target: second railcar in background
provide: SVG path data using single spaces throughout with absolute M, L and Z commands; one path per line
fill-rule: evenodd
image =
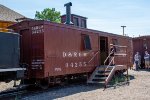
M 145 63 L 144 65 L 144 59 L 145 51 L 148 51 L 150 54 L 150 36 L 143 36 L 139 37 L 133 38 L 133 56 L 137 53 L 135 52 L 139 52 L 139 53 L 141 56 L 141 67 L 144 67 Z M 133 58 L 133 60 L 134 60 L 134 59 Z
M 20 67 L 19 59 L 20 57 L 20 47 L 19 43 L 20 35 L 16 33 L 12 32 L 0 32 L 0 82 L 10 82 L 8 81 L 19 79 L 24 77 L 24 71 L 25 69 Z
M 123 45 L 127 46 L 127 57 L 121 59 L 117 58 L 116 59 L 116 63 L 126 64 L 126 65 L 130 66 L 132 62 L 132 42 L 131 44 L 132 39 L 128 37 L 94 30 L 82 28 L 77 27 L 69 25 L 54 23 L 48 21 L 38 20 L 26 20 L 9 27 L 13 29 L 21 35 L 21 63 L 26 63 L 24 64 L 28 65 L 27 70 L 26 80 L 28 80 L 41 85 L 47 83 L 56 83 L 62 79 L 64 79 L 71 76 L 78 75 L 87 75 L 91 73 L 97 66 L 105 64 L 104 63 L 104 61 L 108 55 L 110 51 L 109 45 L 112 44 L 119 45 Z M 92 57 L 99 51 L 100 51 L 94 58 Z M 91 60 L 90 62 L 91 58 L 93 58 L 92 61 Z

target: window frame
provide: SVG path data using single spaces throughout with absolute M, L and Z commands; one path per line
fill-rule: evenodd
M 79 18 L 78 17 L 74 17 L 74 25 L 79 27 Z
M 83 51 L 87 51 L 92 50 L 91 41 L 90 36 L 86 34 L 81 34 L 81 39 L 82 43 L 81 41 L 82 45 L 82 49 Z

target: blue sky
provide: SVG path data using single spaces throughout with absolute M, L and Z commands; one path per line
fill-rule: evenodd
M 125 29 L 125 34 L 127 34 L 132 37 L 134 36 L 145 35 L 150 35 L 150 0 L 0 0 L 0 4 L 2 4 L 20 13 L 25 16 L 33 19 L 36 11 L 41 11 L 45 8 L 55 8 L 56 10 L 61 12 L 61 14 L 65 14 L 65 9 L 64 4 L 68 2 L 72 2 L 73 6 L 72 7 L 72 13 L 87 17 L 88 24 L 88 28 L 118 34 L 122 34 L 122 30 L 121 26 L 123 25 L 127 26 Z

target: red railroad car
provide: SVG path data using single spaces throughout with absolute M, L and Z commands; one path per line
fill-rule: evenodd
M 143 36 L 139 37 L 133 38 L 133 55 L 134 53 L 133 57 L 137 51 L 138 52 L 139 52 L 141 56 L 141 66 L 144 67 L 144 59 L 145 51 L 148 51 L 150 54 L 150 36 Z
M 125 64 L 129 66 L 132 64 L 132 39 L 128 37 L 119 35 L 117 35 L 105 32 L 88 29 L 82 28 L 77 27 L 69 25 L 54 23 L 48 21 L 38 20 L 26 20 L 9 27 L 13 29 L 21 35 L 21 63 L 24 63 L 28 65 L 27 71 L 28 70 L 26 78 L 34 80 L 37 83 L 42 81 L 40 80 L 47 80 L 50 82 L 54 82 L 54 83 L 61 78 L 64 78 L 68 76 L 75 75 L 86 75 L 92 72 L 97 66 L 105 64 L 104 63 L 104 61 L 108 55 L 110 51 L 109 50 L 109 44 L 122 45 L 127 46 L 127 57 L 123 58 L 115 58 L 116 63 Z M 100 51 L 91 61 L 91 59 L 100 49 Z

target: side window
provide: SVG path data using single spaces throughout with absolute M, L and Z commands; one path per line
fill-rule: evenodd
M 89 35 L 82 34 L 81 36 L 82 36 L 81 40 L 82 38 L 82 47 L 83 49 L 81 50 L 91 50 L 92 48 L 91 47 L 91 43 Z
M 74 17 L 74 24 L 75 26 L 79 26 L 79 19 L 76 17 Z
M 144 49 L 147 50 L 147 45 L 148 44 L 144 43 Z
M 118 45 L 118 40 L 116 39 L 112 39 L 112 43 L 115 45 Z
M 115 45 L 119 45 L 118 40 L 116 39 L 112 39 L 112 44 Z M 120 52 L 120 48 L 116 47 L 114 48 L 116 48 L 116 52 Z
M 147 50 L 148 47 L 147 46 L 146 39 L 143 39 L 143 45 L 145 50 Z
M 86 28 L 86 20 L 82 19 L 81 22 L 81 27 Z

